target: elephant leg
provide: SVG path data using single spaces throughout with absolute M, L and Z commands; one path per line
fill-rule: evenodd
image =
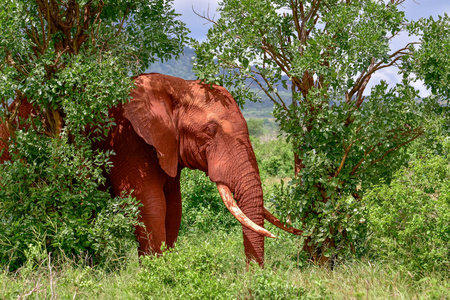
M 178 236 L 181 220 L 182 212 L 182 207 L 180 185 L 179 174 L 177 178 L 169 180 L 168 184 L 167 184 L 165 189 L 166 203 L 166 218 L 165 222 L 166 236 L 166 242 L 168 247 L 173 247 L 176 240 Z
M 140 207 L 140 221 L 145 225 L 136 227 L 136 234 L 139 244 L 139 255 L 143 255 L 153 253 L 162 253 L 161 247 L 164 241 L 166 243 L 166 231 L 165 227 L 166 211 L 166 203 L 162 187 L 160 188 L 146 189 L 145 188 L 143 193 L 136 193 L 135 196 L 144 205 Z

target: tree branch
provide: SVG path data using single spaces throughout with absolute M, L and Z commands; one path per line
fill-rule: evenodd
M 346 160 L 350 151 L 351 147 L 353 144 L 354 143 L 350 143 L 345 149 L 344 155 L 339 166 L 334 175 L 328 177 L 329 180 L 338 176 L 342 170 L 344 166 Z
M 419 128 L 414 129 L 418 131 L 417 134 L 408 140 L 400 144 L 395 147 L 390 149 L 383 154 L 382 156 L 377 159 L 373 161 L 371 161 L 371 164 L 374 164 L 382 160 L 390 153 L 402 147 L 411 142 L 420 136 L 424 133 L 424 130 L 421 128 Z
M 283 100 L 278 93 L 275 93 L 277 96 L 280 102 L 280 103 L 277 102 L 270 96 L 269 91 L 265 90 L 267 89 L 262 88 L 263 90 L 269 98 L 271 98 L 273 102 L 279 105 L 281 102 L 281 104 L 286 111 L 288 111 L 288 109 L 286 105 Z M 251 71 L 254 72 L 262 77 L 268 87 L 273 91 L 274 89 L 272 85 L 268 81 L 265 76 L 264 76 L 259 72 L 255 71 Z M 259 82 L 259 81 L 254 78 L 252 79 L 255 80 L 260 87 L 262 86 Z
M 28 77 L 29 74 L 19 65 L 12 59 L 11 55 L 12 54 L 8 51 L 6 55 L 6 63 L 9 65 L 14 67 L 17 71 L 23 75 Z
M 298 35 L 298 39 L 301 40 L 302 34 L 302 27 L 300 24 L 300 23 L 298 15 L 298 7 L 297 9 L 298 4 L 297 1 L 292 0 L 290 1 L 291 5 L 292 13 L 294 24 L 295 27 Z M 300 2 L 300 8 L 301 18 L 303 21 L 304 17 L 304 7 L 302 2 Z
M 389 149 L 382 155 L 378 158 L 370 162 L 372 165 L 381 161 L 382 160 L 390 153 L 397 150 L 413 141 L 422 135 L 425 131 L 423 128 L 419 127 L 404 133 L 401 135 L 403 136 L 414 133 L 413 137 L 409 139 L 402 143 L 401 143 L 394 147 Z M 354 175 L 359 167 L 360 167 L 365 160 L 365 157 L 373 152 L 376 148 L 378 146 L 382 145 L 382 143 L 381 142 L 376 145 L 369 147 L 364 153 L 364 157 L 362 157 L 358 163 L 354 166 L 350 174 L 350 175 Z M 392 137 L 390 138 L 394 138 L 396 137 Z
M 213 19 L 215 17 L 211 18 L 209 16 L 209 2 L 208 4 L 207 15 L 205 15 L 205 12 L 201 15 L 195 11 L 193 5 L 192 6 L 192 10 L 194 13 L 195 14 L 199 17 L 209 22 L 215 24 L 213 25 L 217 25 L 217 21 L 216 23 Z
M 370 67 L 366 72 L 363 72 L 357 80 L 354 86 L 348 94 L 349 95 L 348 99 L 353 99 L 354 94 L 363 86 L 367 85 L 366 80 L 375 72 L 393 65 L 400 59 L 405 55 L 410 53 L 403 51 L 408 50 L 409 46 L 419 43 L 417 42 L 411 42 L 404 47 L 391 54 L 390 57 L 392 61 L 382 66 L 382 60 L 376 64 L 374 62 L 374 57 Z

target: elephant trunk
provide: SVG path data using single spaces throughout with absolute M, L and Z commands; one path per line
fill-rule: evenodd
M 239 206 L 245 215 L 250 218 L 253 222 L 262 227 L 264 226 L 264 206 L 263 195 L 259 173 L 255 173 L 251 172 L 251 173 L 243 177 L 234 194 L 235 197 L 238 202 Z M 263 266 L 264 262 L 264 236 L 252 230 L 245 226 L 242 226 L 245 252 L 247 259 L 247 263 L 252 260 L 255 260 L 259 265 Z
M 233 215 L 242 225 L 245 251 L 248 262 L 252 260 L 263 266 L 264 260 L 264 237 L 268 237 L 275 238 L 275 236 L 264 228 L 264 219 L 265 211 L 263 201 L 263 194 L 256 159 L 251 159 L 254 155 L 251 150 L 252 157 L 248 160 L 241 164 L 235 164 L 231 172 L 225 173 L 229 176 L 219 176 L 214 172 L 210 173 L 210 179 L 216 183 L 221 197 L 224 203 Z
M 241 224 L 249 229 L 253 230 L 253 231 L 270 238 L 277 238 L 272 233 L 260 226 L 254 223 L 250 218 L 245 215 L 239 207 L 234 199 L 230 190 L 226 185 L 217 182 L 217 187 L 220 195 L 224 203 L 227 208 L 231 213 Z
M 254 153 L 249 144 L 244 143 L 245 147 L 236 147 L 230 156 L 224 160 L 224 155 L 214 155 L 217 153 L 210 153 L 209 157 L 208 174 L 211 180 L 217 184 L 217 188 L 224 203 L 233 216 L 242 224 L 245 250 L 247 261 L 254 260 L 262 266 L 264 261 L 264 237 L 276 238 L 273 234 L 264 228 L 264 219 L 266 219 L 277 227 L 294 234 L 301 234 L 301 230 L 287 227 L 265 209 L 264 205 L 263 194 L 259 172 Z

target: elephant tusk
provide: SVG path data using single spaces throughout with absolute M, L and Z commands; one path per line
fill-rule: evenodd
M 300 235 L 304 232 L 301 230 L 297 229 L 293 227 L 288 227 L 282 223 L 281 222 L 281 221 L 274 216 L 265 208 L 264 209 L 264 215 L 265 219 L 277 227 L 283 230 L 296 235 Z
M 227 186 L 223 184 L 217 183 L 217 187 L 220 195 L 224 203 L 227 208 L 231 213 L 241 224 L 254 231 L 264 236 L 272 238 L 276 238 L 276 236 L 271 233 L 267 230 L 260 226 L 256 224 L 246 216 L 238 206 L 232 195 L 231 191 Z

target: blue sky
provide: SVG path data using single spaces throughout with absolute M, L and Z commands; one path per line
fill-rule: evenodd
M 191 37 L 200 40 L 204 40 L 208 29 L 212 25 L 204 23 L 208 23 L 193 13 L 192 8 L 199 13 L 202 14 L 207 11 L 209 6 L 210 16 L 216 15 L 216 18 L 220 15 L 215 12 L 218 5 L 219 0 L 173 0 L 173 6 L 177 13 L 181 14 L 180 19 L 187 24 L 191 31 Z M 403 5 L 407 18 L 411 20 L 416 20 L 422 17 L 435 16 L 444 14 L 444 12 L 450 13 L 450 0 L 406 0 Z
M 207 31 L 212 25 L 198 16 L 193 12 L 193 8 L 198 14 L 203 14 L 209 12 L 209 16 L 217 19 L 219 15 L 216 11 L 219 0 L 173 0 L 173 6 L 175 11 L 181 15 L 179 18 L 186 23 L 191 32 L 190 36 L 201 41 L 205 40 Z M 402 6 L 408 20 L 416 20 L 422 17 L 427 17 L 431 16 L 436 17 L 445 13 L 450 14 L 450 0 L 406 0 Z M 379 80 L 383 79 L 393 85 L 400 79 L 395 68 L 388 68 L 374 75 L 370 84 L 376 84 Z M 393 42 L 392 49 L 398 48 L 395 45 L 404 45 L 414 39 L 414 37 L 410 37 L 405 34 L 396 38 Z M 417 81 L 416 86 L 421 92 L 422 97 L 428 94 L 428 93 L 421 83 Z

